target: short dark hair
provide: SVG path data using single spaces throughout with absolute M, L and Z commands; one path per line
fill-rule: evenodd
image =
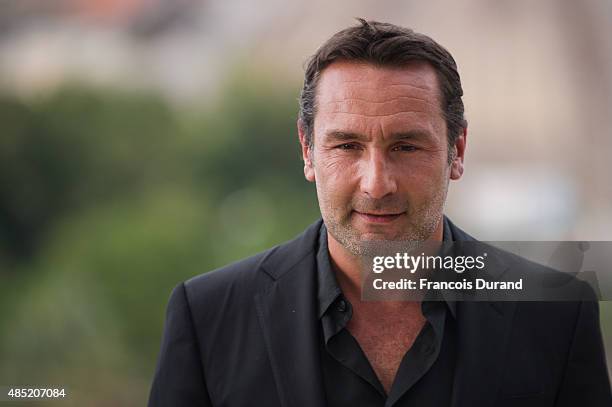
M 391 24 L 359 19 L 360 24 L 340 31 L 327 40 L 307 62 L 304 82 L 299 101 L 299 118 L 308 145 L 312 146 L 314 142 L 314 119 L 316 112 L 316 89 L 322 71 L 332 63 L 338 61 L 351 61 L 371 63 L 375 65 L 396 67 L 414 61 L 423 61 L 432 65 L 436 72 L 441 92 L 442 111 L 447 124 L 447 135 L 449 146 L 449 154 L 457 138 L 467 126 L 462 99 L 463 92 L 455 61 L 448 51 L 428 36 L 415 32 L 410 29 Z

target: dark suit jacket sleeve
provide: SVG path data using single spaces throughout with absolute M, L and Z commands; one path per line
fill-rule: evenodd
M 160 353 L 148 403 L 148 407 L 187 407 L 196 406 L 203 407 L 212 406 L 206 385 L 202 365 L 200 351 L 193 324 L 191 312 L 184 284 L 180 283 L 173 291 L 168 304 L 165 324 Z
M 580 406 L 587 407 L 612 406 L 612 399 L 610 385 L 600 327 L 599 318 L 599 303 L 594 299 L 581 302 L 580 308 L 575 326 L 573 338 L 567 361 L 564 379 L 558 395 L 556 406 L 561 407 Z

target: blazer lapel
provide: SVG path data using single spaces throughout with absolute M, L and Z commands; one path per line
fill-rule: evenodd
M 516 303 L 509 301 L 492 302 L 485 290 L 478 298 L 457 302 L 457 352 L 452 407 L 468 407 L 477 406 L 482 407 L 495 406 L 504 372 L 504 359 L 512 326 Z M 501 255 L 492 248 L 479 242 L 446 219 L 450 227 L 456 249 L 476 256 L 487 250 L 497 255 L 489 256 L 486 272 L 487 279 L 499 280 L 509 268 Z
M 457 356 L 452 407 L 495 406 L 504 372 L 504 359 L 516 304 L 512 302 L 462 302 L 457 304 L 457 319 L 458 333 Z
M 289 244 L 280 247 L 263 262 L 262 267 L 273 279 L 267 288 L 255 295 L 255 302 L 259 320 L 267 347 L 273 372 L 282 406 L 319 406 L 325 404 L 321 376 L 319 352 L 319 329 L 316 311 L 316 264 L 315 260 L 316 238 L 321 222 L 317 222 L 306 231 L 304 235 Z

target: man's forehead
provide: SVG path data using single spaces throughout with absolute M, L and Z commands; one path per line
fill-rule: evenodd
M 434 69 L 428 62 L 414 61 L 398 66 L 378 66 L 370 63 L 347 61 L 339 61 L 332 64 L 323 70 L 318 84 L 317 95 L 318 104 L 353 97 L 366 96 L 370 102 L 385 102 L 391 99 L 405 97 L 419 97 L 438 101 L 439 91 L 438 79 Z
M 373 127 L 380 127 L 385 132 L 403 132 L 409 128 L 430 131 L 443 126 L 443 116 L 439 97 L 437 76 L 434 69 L 426 63 L 413 63 L 400 67 L 381 67 L 369 64 L 350 62 L 336 62 L 324 70 L 317 91 L 317 118 L 315 122 L 316 132 L 326 132 L 331 128 L 340 128 L 364 131 Z

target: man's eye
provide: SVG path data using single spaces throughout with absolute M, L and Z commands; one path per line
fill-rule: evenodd
M 339 145 L 336 147 L 342 150 L 352 150 L 357 149 L 357 145 L 350 143 L 346 143 Z
M 416 150 L 416 147 L 411 145 L 399 145 L 394 148 L 395 151 L 411 152 Z

